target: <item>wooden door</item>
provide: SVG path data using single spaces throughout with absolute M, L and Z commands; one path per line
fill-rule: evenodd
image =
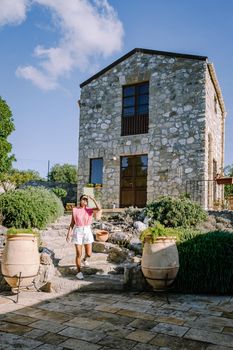
M 147 197 L 147 171 L 148 159 L 147 155 L 138 155 L 136 156 L 127 156 L 121 157 L 121 170 L 120 193 L 120 207 L 127 207 L 131 206 L 138 207 L 143 207 L 146 205 Z

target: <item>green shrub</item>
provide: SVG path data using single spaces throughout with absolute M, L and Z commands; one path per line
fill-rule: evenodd
M 7 227 L 24 228 L 29 228 L 34 227 L 40 229 L 45 228 L 47 224 L 51 223 L 64 213 L 64 209 L 61 201 L 55 194 L 48 190 L 42 187 L 28 187 L 26 188 L 8 192 L 0 195 L 0 207 L 2 212 L 3 218 L 3 225 Z
M 37 241 L 38 247 L 40 246 L 41 242 L 40 232 L 37 230 L 30 228 L 24 229 L 20 228 L 22 229 L 17 229 L 13 227 L 7 230 L 7 234 L 8 236 L 20 234 L 32 234 L 36 237 Z
M 176 290 L 188 293 L 203 293 L 232 294 L 233 278 L 233 233 L 218 231 L 200 234 L 195 233 L 195 235 L 193 230 L 188 240 L 188 234 L 178 246 L 180 265 L 179 273 L 175 282 L 175 286 Z
M 158 221 L 167 227 L 189 227 L 194 226 L 198 223 L 207 219 L 207 215 L 200 205 L 194 202 L 187 198 L 175 198 L 167 196 L 160 199 L 151 203 L 146 206 L 146 213 L 149 218 L 153 221 L 154 220 Z
M 36 236 L 38 232 L 38 231 L 35 230 L 31 228 L 23 229 L 24 228 L 17 229 L 13 227 L 11 229 L 10 227 L 7 231 L 7 234 L 10 235 L 23 234 L 21 233 L 26 234 L 32 234 Z
M 179 236 L 181 233 L 173 228 L 166 227 L 158 222 L 157 221 L 153 227 L 150 227 L 141 232 L 140 237 L 141 242 L 142 240 L 142 244 L 144 244 L 146 240 L 149 240 L 150 243 L 154 243 L 158 237 L 174 237 L 179 240 Z
M 66 197 L 67 193 L 67 191 L 65 189 L 57 187 L 53 188 L 51 188 L 51 190 L 58 198 L 62 198 Z

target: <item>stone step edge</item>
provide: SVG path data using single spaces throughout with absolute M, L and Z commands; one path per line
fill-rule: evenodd
M 69 278 L 57 277 L 48 282 L 42 287 L 39 289 L 42 291 L 51 293 L 51 292 L 68 294 L 66 293 L 70 292 L 79 291 L 79 292 L 94 291 L 125 291 L 125 284 L 123 279 L 109 278 L 104 277 L 99 277 L 89 276 L 84 276 L 84 280 L 78 280 L 75 276 L 71 279 Z

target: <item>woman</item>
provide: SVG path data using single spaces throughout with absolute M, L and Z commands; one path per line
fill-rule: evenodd
M 88 195 L 82 195 L 80 198 L 80 203 L 79 207 L 74 207 L 72 210 L 72 217 L 71 221 L 66 238 L 67 242 L 70 242 L 71 236 L 72 234 L 72 238 L 71 242 L 75 243 L 76 253 L 76 259 L 77 273 L 76 277 L 79 279 L 83 279 L 84 277 L 81 271 L 81 265 L 82 247 L 84 244 L 85 250 L 85 256 L 82 262 L 85 266 L 89 266 L 87 259 L 90 258 L 92 251 L 93 235 L 91 229 L 91 225 L 92 221 L 93 213 L 101 210 L 101 208 L 94 198 Z M 87 207 L 88 203 L 88 198 L 92 200 L 96 206 L 96 207 L 92 209 Z

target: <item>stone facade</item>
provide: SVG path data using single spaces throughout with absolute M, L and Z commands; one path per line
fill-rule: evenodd
M 187 192 L 205 207 L 211 206 L 216 195 L 216 190 L 209 180 L 213 180 L 213 164 L 216 164 L 218 174 L 223 166 L 224 125 L 225 111 L 220 89 L 214 71 L 213 66 L 209 64 L 206 57 L 177 54 L 140 49 L 135 49 L 82 84 L 80 100 L 79 162 L 78 171 L 79 175 L 78 194 L 82 192 L 84 185 L 90 181 L 90 159 L 97 158 L 103 158 L 103 176 L 102 205 L 107 208 L 112 207 L 114 203 L 118 208 L 120 201 L 120 157 L 125 156 L 146 154 L 148 158 L 147 189 L 147 202 L 151 201 L 162 195 L 178 196 Z M 148 133 L 144 134 L 121 136 L 122 100 L 122 86 L 149 81 L 149 126 Z M 222 196 L 221 189 L 217 196 Z

